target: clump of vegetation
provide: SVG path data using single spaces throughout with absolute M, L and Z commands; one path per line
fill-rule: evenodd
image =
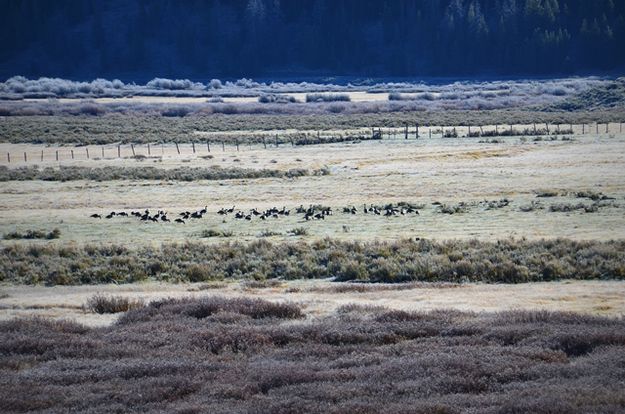
M 282 104 L 293 103 L 297 103 L 297 99 L 293 96 L 284 94 L 263 94 L 257 99 L 261 103 L 277 103 Z
M 222 237 L 226 238 L 227 237 L 232 237 L 234 232 L 225 230 L 209 229 L 205 229 L 200 233 L 200 237 L 203 238 Z
M 304 236 L 309 234 L 308 229 L 307 229 L 303 227 L 296 227 L 298 228 L 294 228 L 288 231 L 288 233 L 293 235 L 296 236 Z
M 63 284 L 128 283 L 149 279 L 156 280 L 203 282 L 213 280 L 240 279 L 300 279 L 333 278 L 338 281 L 360 281 L 398 283 L 405 282 L 461 282 L 514 283 L 568 279 L 625 279 L 625 241 L 583 242 L 564 239 L 531 241 L 511 239 L 488 242 L 473 240 L 439 242 L 421 239 L 407 239 L 391 242 L 367 242 L 347 241 L 328 238 L 309 242 L 271 242 L 264 238 L 247 243 L 239 242 L 216 243 L 208 248 L 204 243 L 164 244 L 160 246 L 145 246 L 134 249 L 113 245 L 88 245 L 80 247 L 56 245 L 29 245 L 13 244 L 5 246 L 0 251 L 0 281 L 16 283 L 57 285 Z M 289 234 L 302 234 L 301 229 Z
M 132 309 L 137 309 L 144 306 L 143 300 L 133 300 L 126 297 L 118 296 L 110 296 L 99 294 L 95 294 L 85 303 L 84 308 L 92 312 L 101 314 L 126 312 Z
M 299 305 L 244 298 L 233 299 L 213 296 L 192 299 L 165 299 L 125 313 L 110 328 L 88 328 L 71 322 L 40 319 L 17 319 L 0 322 L 0 346 L 3 372 L 0 396 L 5 412 L 43 411 L 108 412 L 150 411 L 257 412 L 318 412 L 500 412 L 504 406 L 510 412 L 617 412 L 621 411 L 623 366 L 625 350 L 625 321 L 621 318 L 606 318 L 570 313 L 535 311 L 512 311 L 496 313 L 465 313 L 454 310 L 411 312 L 372 306 L 345 305 L 330 315 L 307 319 Z
M 56 228 L 49 232 L 42 230 L 27 230 L 24 234 L 16 231 L 5 234 L 3 238 L 6 240 L 21 239 L 48 239 L 46 240 L 56 239 L 60 238 L 61 233 L 60 229 Z
M 347 102 L 351 101 L 350 95 L 346 94 L 319 93 L 310 93 L 306 95 L 306 103 L 317 102 Z
M 571 203 L 559 203 L 557 204 L 553 204 L 549 206 L 549 212 L 570 212 L 578 210 L 583 210 L 588 213 L 595 212 L 599 210 L 597 204 L 589 205 L 582 203 L 573 204 Z
M 556 197 L 560 195 L 560 192 L 557 190 L 553 190 L 549 189 L 551 190 L 538 190 L 536 193 L 536 197 L 545 198 L 552 197 Z
M 263 230 L 260 234 L 259 232 L 259 237 L 263 238 L 266 237 L 271 237 L 283 235 L 281 234 L 283 233 L 270 230 Z
M 461 202 L 455 205 L 450 205 L 442 204 L 438 206 L 438 211 L 443 214 L 447 214 L 451 215 L 456 214 L 465 213 L 469 211 L 469 206 L 466 202 Z

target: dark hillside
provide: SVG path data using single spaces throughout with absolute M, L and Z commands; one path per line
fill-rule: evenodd
M 98 76 L 145 82 L 155 76 L 184 77 L 201 80 L 216 77 L 264 76 L 281 78 L 296 76 L 321 77 L 328 74 L 362 77 L 437 76 L 478 76 L 544 75 L 613 72 L 623 68 L 625 61 L 625 2 L 610 0 L 399 0 L 393 1 L 331 0 L 223 0 L 178 2 L 167 0 L 56 0 L 0 0 L 0 79 L 20 74 L 31 77 L 52 76 L 79 79 L 92 79 Z

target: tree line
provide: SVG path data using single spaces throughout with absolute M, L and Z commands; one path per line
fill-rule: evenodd
M 57 76 L 73 78 L 116 77 L 126 80 L 147 80 L 157 76 L 203 79 L 246 76 L 279 78 L 298 77 L 318 77 L 340 75 L 358 77 L 467 76 L 543 75 L 617 71 L 625 65 L 625 52 L 620 40 L 625 38 L 625 2 L 610 0 L 391 0 L 368 1 L 356 0 L 190 0 L 183 2 L 168 0 L 59 0 L 52 2 L 37 0 L 0 0 L 0 35 L 4 41 L 0 53 L 0 76 Z

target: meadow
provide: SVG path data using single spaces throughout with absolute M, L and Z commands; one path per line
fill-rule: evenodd
M 0 398 L 9 412 L 341 412 L 622 412 L 625 404 L 619 385 L 623 377 L 625 245 L 625 135 L 622 131 L 621 81 L 595 79 L 437 86 L 384 84 L 368 87 L 235 83 L 206 85 L 158 79 L 142 87 L 100 81 L 83 85 L 50 80 L 12 80 L 0 105 Z

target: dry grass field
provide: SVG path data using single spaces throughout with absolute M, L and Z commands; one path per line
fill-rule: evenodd
M 327 237 L 388 240 L 409 237 L 442 239 L 473 238 L 488 240 L 511 237 L 542 238 L 560 237 L 597 240 L 618 239 L 625 235 L 625 136 L 617 134 L 603 135 L 573 135 L 571 140 L 535 140 L 516 137 L 501 138 L 499 143 L 480 143 L 478 138 L 367 141 L 310 146 L 252 147 L 214 151 L 212 159 L 190 151 L 180 156 L 169 146 L 168 154 L 139 161 L 133 158 L 35 163 L 41 167 L 68 166 L 99 167 L 113 166 L 170 168 L 183 167 L 212 167 L 287 170 L 297 168 L 311 170 L 326 168 L 331 174 L 320 176 L 197 181 L 184 182 L 139 180 L 50 182 L 46 181 L 7 181 L 0 186 L 0 234 L 31 229 L 61 229 L 61 237 L 57 242 L 109 242 L 139 244 L 189 240 L 224 241 L 220 238 L 202 239 L 200 232 L 210 229 L 227 232 L 239 241 L 268 237 L 273 240 L 293 239 L 288 230 L 304 226 L 308 239 Z M 145 223 L 133 218 L 92 219 L 93 212 L 105 215 L 112 211 L 165 210 L 173 219 L 179 212 L 206 207 L 208 212 L 202 219 L 188 220 L 185 225 L 174 223 Z M 246 221 L 216 214 L 221 207 L 245 211 L 287 206 L 292 214 L 275 219 Z M 419 214 L 391 217 L 362 214 L 363 204 L 382 205 L 407 201 L 419 207 Z M 293 213 L 294 207 L 312 205 L 332 206 L 333 214 L 324 220 L 304 221 L 302 215 Z M 2 152 L 40 152 L 42 147 L 23 144 L 0 144 Z M 433 202 L 453 206 L 465 203 L 463 211 L 453 215 L 441 213 L 441 207 Z M 559 206 L 577 206 L 581 203 L 586 207 L 598 206 L 590 210 L 557 211 Z M 578 196 L 583 192 L 604 195 L 610 199 L 597 201 Z M 511 202 L 499 209 L 483 202 L 507 199 Z M 343 214 L 342 209 L 351 206 L 357 207 L 357 214 Z M 14 161 L 9 168 L 24 165 Z
M 302 146 L 249 144 L 201 147 L 165 145 L 135 146 L 136 158 L 127 144 L 118 159 L 116 145 L 84 147 L 0 143 L 0 152 L 16 154 L 0 163 L 0 331 L 0 411 L 15 412 L 289 412 L 555 413 L 624 412 L 625 402 L 622 395 L 625 299 L 623 244 L 625 237 L 625 138 L 612 123 L 608 132 L 560 135 L 483 138 L 427 138 L 404 140 L 399 127 L 382 139 Z M 147 170 L 183 173 L 187 179 L 135 179 L 133 174 Z M 30 170 L 19 170 L 25 181 L 11 180 L 22 166 L 58 169 L 44 181 Z M 333 213 L 308 220 L 296 208 L 314 206 L 331 209 Z M 130 213 L 165 211 L 170 221 L 144 221 Z M 264 220 L 250 211 L 274 208 L 290 214 L 274 213 Z M 179 213 L 205 210 L 205 214 L 176 223 Z M 224 179 L 219 175 L 227 169 L 248 178 Z M 114 166 L 119 179 L 105 178 Z

